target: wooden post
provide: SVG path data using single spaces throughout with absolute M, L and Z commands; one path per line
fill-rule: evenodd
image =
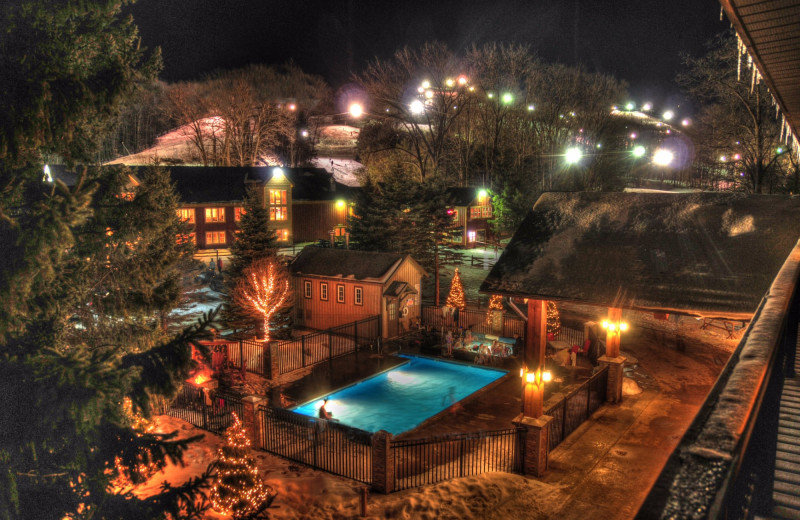
M 620 354 L 620 338 L 621 334 L 619 329 L 619 325 L 622 320 L 622 308 L 608 308 L 608 321 L 610 324 L 614 324 L 614 330 L 607 329 L 606 340 L 606 356 L 610 358 L 617 358 Z
M 381 430 L 372 435 L 372 488 L 379 492 L 388 494 L 394 490 L 394 481 L 395 477 L 394 462 L 391 451 L 391 444 L 392 434 L 384 430 Z
M 526 370 L 533 373 L 539 373 L 544 370 L 545 364 L 546 340 L 546 301 L 528 299 L 528 314 L 525 353 L 523 358 Z M 535 418 L 543 414 L 543 390 L 535 383 L 525 382 L 523 389 L 523 409 L 526 416 Z

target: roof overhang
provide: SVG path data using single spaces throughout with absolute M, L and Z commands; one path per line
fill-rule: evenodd
M 748 50 L 750 55 L 783 113 L 794 135 L 800 131 L 800 0 L 720 0 L 723 9 Z

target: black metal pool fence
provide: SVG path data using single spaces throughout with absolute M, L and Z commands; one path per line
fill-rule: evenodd
M 604 366 L 589 379 L 567 394 L 560 400 L 546 409 L 544 415 L 554 417 L 548 427 L 548 435 L 549 451 L 554 449 L 597 410 L 607 400 L 608 367 Z
M 241 397 L 233 394 L 193 386 L 185 383 L 176 397 L 171 403 L 165 412 L 169 415 L 182 419 L 202 429 L 222 435 L 233 423 L 232 412 L 236 413 L 239 417 L 243 417 L 243 403 Z

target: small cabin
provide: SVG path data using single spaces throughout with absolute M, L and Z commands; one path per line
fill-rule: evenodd
M 302 250 L 289 267 L 295 293 L 296 325 L 313 329 L 322 330 L 379 315 L 381 319 L 382 334 L 384 338 L 393 337 L 408 330 L 420 318 L 421 292 L 421 279 L 428 274 L 410 255 L 337 249 L 308 246 Z

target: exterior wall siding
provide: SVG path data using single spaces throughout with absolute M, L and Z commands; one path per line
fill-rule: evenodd
M 346 225 L 346 209 L 337 207 L 335 201 L 326 201 L 314 202 L 296 201 L 293 205 L 293 224 L 292 231 L 295 242 L 314 242 L 318 240 L 330 240 L 329 232 L 337 225 Z
M 343 279 L 311 276 L 294 276 L 296 322 L 301 325 L 310 328 L 323 330 L 332 327 L 367 318 L 380 313 L 382 289 L 382 285 L 378 283 Z M 345 290 L 344 304 L 337 301 L 337 285 L 343 285 Z M 355 287 L 362 288 L 362 305 L 355 305 Z M 306 298 L 304 290 L 306 281 L 311 283 L 311 298 Z M 321 299 L 321 284 L 327 284 L 327 301 Z

